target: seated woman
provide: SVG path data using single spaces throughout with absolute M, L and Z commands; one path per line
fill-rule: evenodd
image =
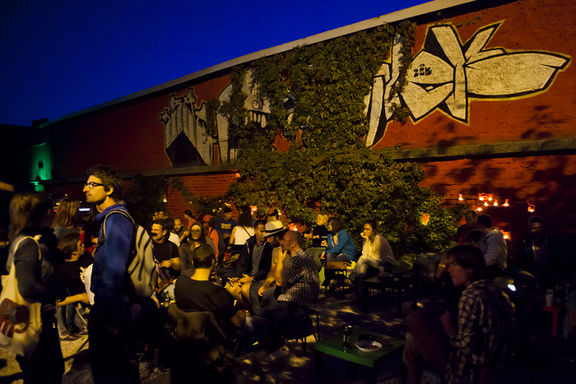
M 443 376 L 446 383 L 480 383 L 485 376 L 495 370 L 511 350 L 516 331 L 513 308 L 506 295 L 485 278 L 487 269 L 482 252 L 476 247 L 469 245 L 459 245 L 448 251 L 448 271 L 455 286 L 465 287 L 458 304 L 457 327 L 453 322 L 451 313 L 447 312 L 417 311 L 411 313 L 406 320 L 408 331 L 402 359 L 406 369 L 405 383 L 420 383 L 422 369 L 425 364 L 438 370 Z
M 351 278 L 353 280 L 359 279 L 362 280 L 375 275 L 384 273 L 387 269 L 391 270 L 392 266 L 395 262 L 394 254 L 390 246 L 384 237 L 378 233 L 377 223 L 374 219 L 365 221 L 361 235 L 364 239 L 362 254 L 358 260 Z
M 323 255 L 327 262 L 336 261 L 351 261 L 355 260 L 357 249 L 352 239 L 348 233 L 344 228 L 341 219 L 337 217 L 333 217 L 329 219 L 327 227 L 330 231 L 327 236 L 327 245 Z

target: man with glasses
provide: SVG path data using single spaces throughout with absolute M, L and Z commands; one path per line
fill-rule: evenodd
M 130 260 L 134 233 L 134 225 L 128 217 L 118 211 L 129 213 L 121 200 L 122 182 L 113 169 L 105 166 L 97 166 L 87 171 L 88 177 L 83 189 L 88 203 L 94 204 L 96 211 L 96 223 L 100 227 L 99 239 L 95 253 L 91 281 L 91 289 L 94 294 L 94 304 L 91 311 L 88 325 L 90 346 L 89 353 L 93 376 L 96 383 L 126 383 L 139 382 L 138 366 L 130 363 L 127 352 L 130 312 L 129 278 L 127 272 L 127 267 Z

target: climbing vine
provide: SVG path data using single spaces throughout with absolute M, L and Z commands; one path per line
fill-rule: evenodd
M 348 230 L 358 240 L 364 219 L 376 219 L 382 226 L 382 231 L 398 254 L 440 250 L 449 245 L 454 233 L 454 223 L 459 214 L 443 208 L 433 192 L 418 185 L 424 176 L 420 167 L 412 163 L 393 161 L 383 153 L 366 148 L 363 141 L 369 129 L 366 114 L 366 98 L 370 93 L 374 77 L 389 57 L 395 38 L 402 37 L 404 44 L 400 56 L 400 71 L 402 80 L 412 59 L 411 54 L 414 38 L 414 25 L 408 21 L 393 25 L 387 25 L 307 46 L 298 47 L 285 53 L 259 59 L 248 67 L 235 67 L 232 72 L 232 93 L 229 101 L 222 103 L 220 111 L 229 120 L 230 136 L 237 142 L 239 151 L 237 167 L 241 176 L 230 188 L 228 194 L 239 205 L 248 204 L 281 208 L 292 220 L 311 225 L 319 211 L 342 217 Z M 265 125 L 253 123 L 244 107 L 245 96 L 242 90 L 249 69 L 260 105 L 268 103 L 269 109 Z M 289 150 L 279 151 L 274 148 L 274 140 L 280 136 L 289 141 Z M 407 116 L 405 108 L 394 106 L 394 117 L 403 122 Z M 404 86 L 402 81 L 396 85 L 398 92 Z

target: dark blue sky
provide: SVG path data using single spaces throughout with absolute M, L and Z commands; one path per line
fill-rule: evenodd
M 45 117 L 52 120 L 95 105 L 164 83 L 240 56 L 426 2 L 422 0 L 295 0 L 288 1 L 268 0 L 187 0 L 162 1 L 134 0 L 0 0 L 0 124 L 30 125 L 33 120 Z

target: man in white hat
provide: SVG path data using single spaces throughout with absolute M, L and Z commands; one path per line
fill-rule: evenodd
M 274 222 L 268 222 L 261 226 L 262 221 L 255 224 L 255 236 L 249 239 L 244 246 L 240 259 L 243 259 L 245 263 L 253 261 L 247 264 L 246 271 L 243 277 L 238 280 L 242 287 L 242 295 L 250 305 L 252 314 L 259 314 L 261 304 L 264 298 L 273 299 L 276 288 L 277 288 L 275 276 L 276 264 L 280 247 L 280 239 L 286 230 L 279 221 Z M 258 257 L 254 257 L 254 250 L 258 246 L 260 237 L 262 236 L 264 250 L 258 261 L 258 269 L 254 269 Z M 268 290 L 268 295 L 263 293 Z

